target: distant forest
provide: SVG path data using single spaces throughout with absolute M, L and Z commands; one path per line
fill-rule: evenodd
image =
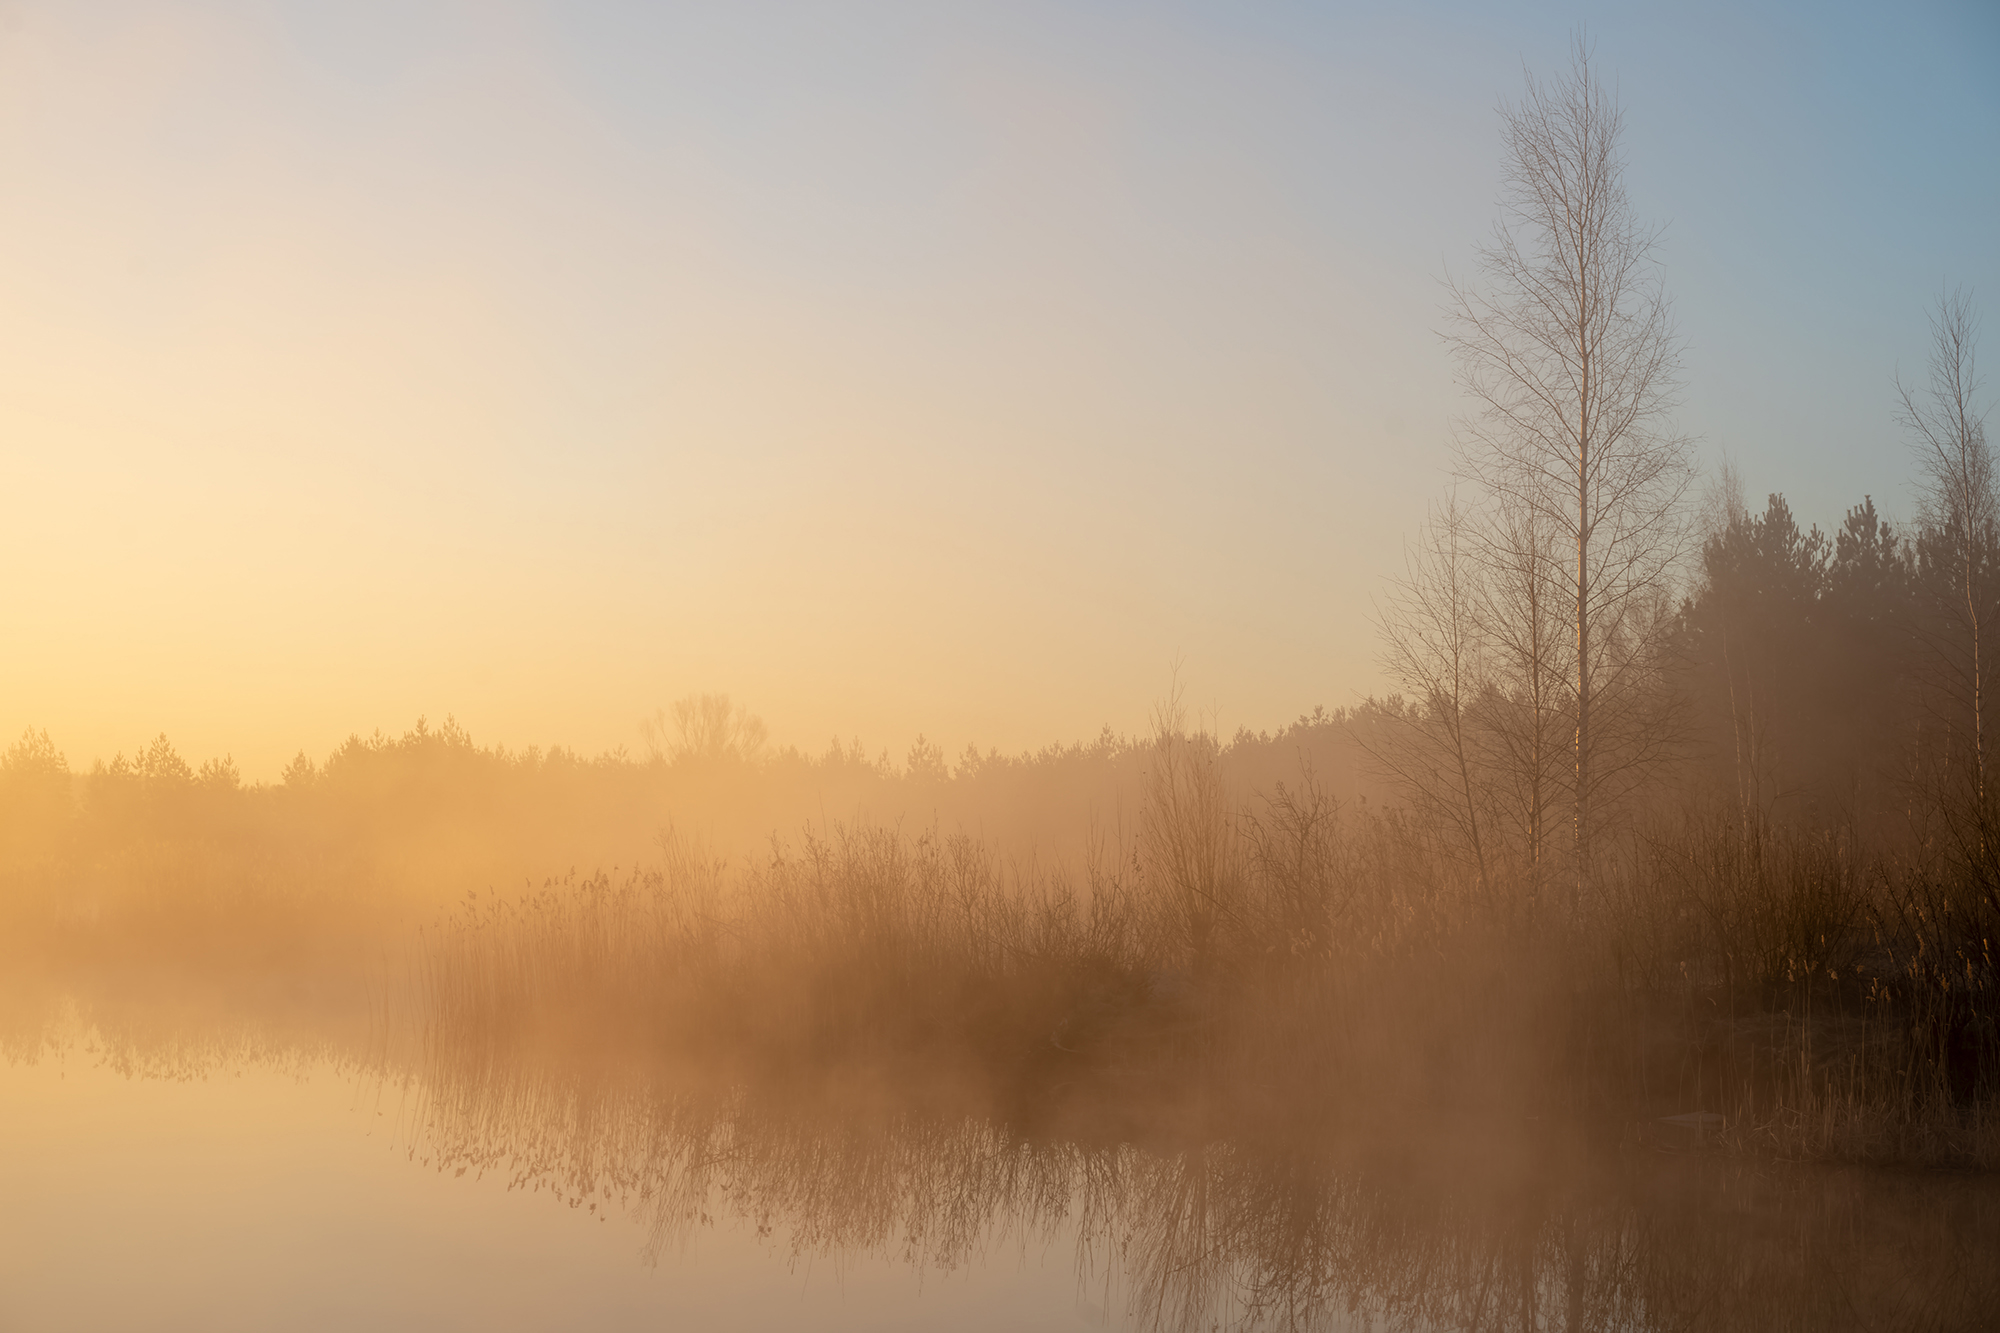
M 432 903 L 566 873 L 648 863 L 667 826 L 730 859 L 754 859 L 810 826 L 874 822 L 973 834 L 1006 855 L 1056 866 L 1118 856 L 1135 828 L 1154 738 L 1113 735 L 1010 757 L 970 748 L 954 761 L 921 739 L 899 763 L 852 741 L 815 755 L 764 744 L 761 724 L 724 695 L 692 696 L 647 723 L 648 753 L 586 757 L 567 750 L 483 746 L 454 722 L 350 739 L 318 763 L 300 753 L 278 782 L 245 784 L 228 758 L 190 763 L 163 737 L 78 773 L 46 733 L 31 729 L 0 757 L 0 853 L 16 904 L 64 887 L 97 903 L 162 893 L 336 892 Z M 1657 820 L 1678 820 L 1692 808 L 1826 829 L 1908 853 L 1952 832 L 1935 818 L 1971 733 L 1962 590 L 1936 541 L 1892 526 L 1864 499 L 1831 536 L 1799 525 L 1781 494 L 1756 513 L 1730 504 L 1702 546 L 1698 574 L 1676 615 L 1673 652 L 1654 706 L 1673 728 L 1637 793 Z M 1423 700 L 1395 695 L 1310 713 L 1275 731 L 1200 737 L 1246 808 L 1282 785 L 1312 784 L 1352 811 L 1422 808 L 1430 789 L 1402 768 L 1429 722 Z M 1448 818 L 1428 823 L 1447 848 L 1462 840 Z M 2000 596 L 1984 622 L 2000 626 Z
M 646 723 L 647 753 L 583 756 L 568 750 L 483 746 L 454 722 L 350 739 L 318 763 L 301 752 L 277 782 L 245 784 L 227 757 L 191 764 L 164 736 L 79 773 L 45 732 L 31 729 L 0 757 L 0 852 L 9 877 L 55 878 L 98 896 L 159 876 L 201 878 L 204 894 L 281 878 L 291 894 L 310 884 L 412 891 L 428 902 L 553 874 L 639 864 L 657 856 L 657 835 L 669 825 L 729 858 L 752 857 L 810 825 L 876 821 L 976 835 L 1006 854 L 1058 864 L 1115 855 L 1132 831 L 1154 739 L 1113 735 L 1012 756 L 969 749 L 955 760 L 921 738 L 899 763 L 852 740 L 814 754 L 766 745 L 760 722 L 723 695 L 692 696 Z M 1936 818 L 1971 744 L 1971 669 L 1962 581 L 1934 536 L 1886 522 L 1866 498 L 1831 535 L 1800 525 L 1780 493 L 1758 511 L 1722 505 L 1675 618 L 1671 652 L 1649 708 L 1669 729 L 1636 793 L 1656 818 L 1678 819 L 1691 808 L 1837 831 L 1907 853 L 1953 832 Z M 1420 808 L 1435 797 L 1436 770 L 1411 773 L 1436 702 L 1398 694 L 1306 714 L 1278 730 L 1205 737 L 1237 798 L 1248 806 L 1280 784 L 1312 783 L 1349 809 Z M 1500 727 L 1470 740 L 1494 789 L 1505 780 Z M 1490 838 L 1504 837 L 1503 794 L 1493 790 Z M 2000 624 L 2000 585 L 1981 608 L 1984 629 Z M 1446 845 L 1463 840 L 1448 818 L 1435 831 Z M 1550 763 L 1552 785 L 1563 779 L 1561 746 Z

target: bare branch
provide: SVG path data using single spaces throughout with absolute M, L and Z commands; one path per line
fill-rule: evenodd
M 1447 280 L 1449 330 L 1461 385 L 1477 408 L 1459 429 L 1459 473 L 1492 504 L 1480 557 L 1494 584 L 1482 616 L 1511 676 L 1492 692 L 1494 716 L 1533 722 L 1500 738 L 1500 754 L 1531 767 L 1536 792 L 1542 760 L 1535 742 L 1548 718 L 1544 684 L 1558 658 L 1538 619 L 1556 607 L 1569 639 L 1563 680 L 1571 719 L 1569 790 L 1578 876 L 1588 874 L 1593 804 L 1662 747 L 1640 702 L 1656 671 L 1670 618 L 1658 612 L 1676 584 L 1691 539 L 1686 501 L 1693 478 L 1689 441 L 1667 421 L 1680 393 L 1680 345 L 1653 253 L 1660 233 L 1634 217 L 1623 183 L 1622 112 L 1591 67 L 1589 49 L 1579 33 L 1565 74 L 1548 82 L 1529 75 L 1523 99 L 1500 112 L 1507 155 L 1495 234 L 1478 252 L 1481 286 Z

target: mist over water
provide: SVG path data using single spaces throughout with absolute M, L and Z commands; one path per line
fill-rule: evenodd
M 1672 1329 L 1980 1328 L 2000 1296 L 1991 1258 L 2000 1202 L 1989 1181 L 1950 1174 L 1779 1164 L 1702 1152 L 1695 1132 L 1665 1125 L 1618 1146 L 1526 1125 L 1478 1135 L 1353 1133 L 1290 1115 L 1284 1125 L 1228 1122 L 1202 1108 L 1095 1102 L 1022 1114 L 965 1090 L 866 1074 L 727 1081 L 706 1070 L 578 1060 L 574 1046 L 507 1057 L 424 1029 L 416 1063 L 400 1070 L 280 1051 L 217 1047 L 135 1054 L 71 1026 L 66 1047 L 0 1069 L 15 1139 L 0 1161 L 9 1194 L 5 1314 L 12 1327 L 238 1328 L 651 1326 L 665 1319 L 721 1328 L 959 1327 Z
M 0 2 L 0 467 L 12 505 L 1 528 L 0 1073 L 0 1330 L 1020 1329 L 1951 1332 L 2000 1326 L 2000 484 L 1979 350 L 1991 286 L 2000 27 L 1965 5 L 1741 18 L 1599 5 L 1589 28 L 1532 8 L 1293 6 L 356 5 Z
M 23 1327 L 541 1326 L 691 1320 L 718 1327 L 1537 1328 L 1974 1328 L 2000 1298 L 1991 1103 L 1913 1093 L 1907 1002 L 1846 995 L 1828 980 L 1731 998 L 1702 934 L 1672 936 L 1649 961 L 1633 942 L 1724 881 L 1674 885 L 1694 859 L 1741 847 L 1695 827 L 1580 929 L 1481 888 L 1381 794 L 1335 799 L 1316 778 L 1368 734 L 1365 720 L 1323 718 L 1226 745 L 1181 728 L 952 776 L 916 764 L 867 770 L 883 808 L 975 800 L 981 782 L 1089 790 L 1132 813 L 1109 833 L 1078 830 L 1075 855 L 1003 855 L 966 833 L 867 819 L 803 826 L 747 855 L 657 823 L 633 869 L 562 873 L 514 891 L 456 889 L 452 851 L 601 835 L 621 784 L 684 792 L 854 780 L 848 757 L 766 773 L 735 752 L 601 765 L 501 756 L 446 728 L 355 747 L 277 790 L 203 785 L 153 750 L 148 774 L 90 775 L 69 843 L 16 837 L 17 886 L 5 1014 L 8 1102 L 22 1131 L 0 1161 L 16 1205 L 7 1315 Z M 1772 835 L 1740 885 L 1866 881 L 1821 843 Z M 1859 934 L 1825 945 L 1835 971 L 1877 946 Z M 151 1257 L 106 1286 L 121 1250 Z M 560 800 L 564 782 L 586 783 L 599 802 Z

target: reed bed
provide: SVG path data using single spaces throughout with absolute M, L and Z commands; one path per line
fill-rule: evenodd
M 1795 1159 L 2000 1165 L 1995 977 L 1978 885 L 1861 857 L 1837 838 L 1688 816 L 1628 840 L 1574 906 L 1525 877 L 1474 876 L 1407 815 L 1343 809 L 1306 778 L 1247 807 L 1225 791 L 1212 741 L 1162 731 L 1146 811 L 1132 840 L 1072 875 L 999 860 L 966 836 L 839 826 L 775 848 L 761 863 L 735 870 L 669 834 L 658 867 L 626 877 L 566 878 L 521 899 L 480 896 L 426 936 L 420 1001 L 446 1094 L 472 1098 L 522 1062 L 570 1075 L 847 1082 L 953 1099 L 1028 1134 L 1343 1132 L 1360 1138 L 1505 1143 L 1552 1133 L 1665 1148 L 1714 1147 Z

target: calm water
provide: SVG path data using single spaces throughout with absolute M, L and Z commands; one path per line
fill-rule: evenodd
M 878 1088 L 750 1093 L 652 1078 L 583 1079 L 432 1051 L 402 1078 L 293 1055 L 154 1057 L 126 1070 L 85 1030 L 27 1060 L 0 1061 L 0 1329 L 1098 1328 L 1971 1328 L 1992 1325 L 2000 1299 L 2000 1194 L 1990 1182 L 1953 1176 L 1748 1168 L 1660 1146 L 1593 1154 L 1546 1142 L 1515 1152 L 1450 1155 L 1407 1143 L 1387 1157 L 1307 1142 L 1257 1147 L 1190 1138 L 1133 1144 L 1113 1134 L 1027 1137 L 950 1106 L 915 1107 Z
M 547 1191 L 508 1190 L 505 1176 L 416 1160 L 399 1093 L 324 1066 L 288 1071 L 257 1065 L 186 1080 L 124 1076 L 78 1053 L 29 1065 L 0 1063 L 0 1099 L 7 1125 L 0 1157 L 0 1330 L 129 1330 L 702 1328 L 729 1329 L 1025 1328 L 1106 1326 L 1100 1309 L 1077 1290 L 1073 1245 L 1001 1245 L 951 1272 L 919 1271 L 883 1253 L 800 1253 L 790 1234 L 717 1220 L 658 1246 L 650 1217 L 616 1207 L 573 1207 Z

